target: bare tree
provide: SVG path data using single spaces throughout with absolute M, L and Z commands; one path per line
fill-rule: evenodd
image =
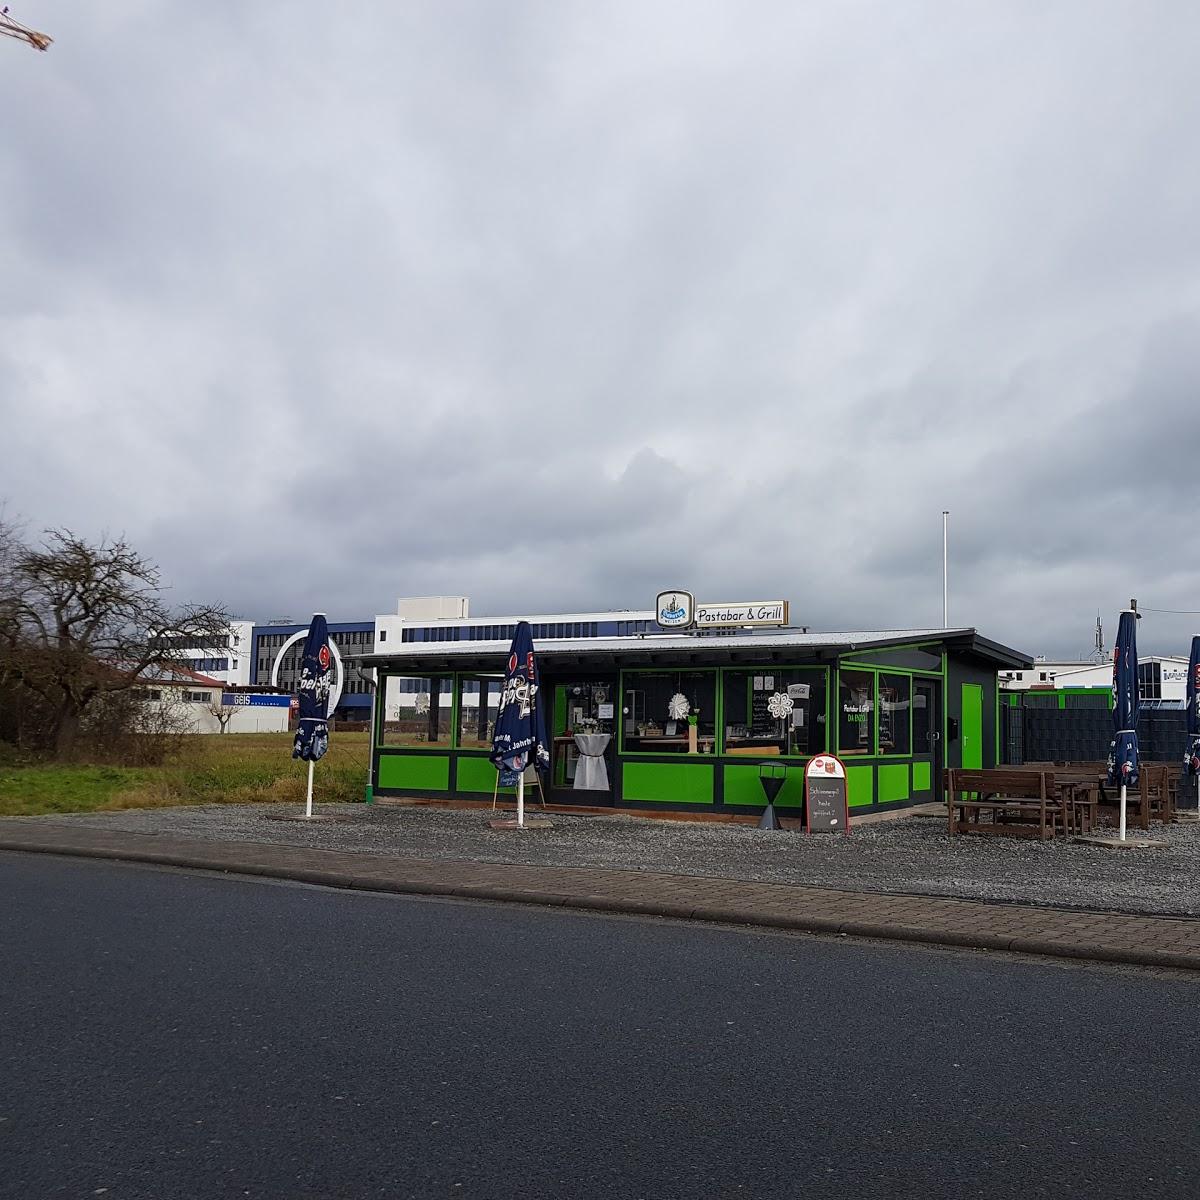
M 227 732 L 227 727 L 240 706 L 223 702 L 210 704 L 207 711 L 218 721 L 222 735 Z
M 49 530 L 38 547 L 15 542 L 11 529 L 6 559 L 0 563 L 0 682 L 25 690 L 38 700 L 47 726 L 43 738 L 59 758 L 70 755 L 84 717 L 97 700 L 133 689 L 160 670 L 181 661 L 184 649 L 219 649 L 228 643 L 230 615 L 221 607 L 197 604 L 173 610 L 163 598 L 158 568 L 121 538 L 106 537 L 94 544 L 68 530 Z

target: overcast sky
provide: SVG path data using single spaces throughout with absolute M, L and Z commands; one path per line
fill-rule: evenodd
M 1191 2 L 634 2 L 478 0 L 352 6 L 258 0 L 219 6 L 163 0 L 10 0 L 14 16 L 56 38 L 47 54 L 0 38 L 0 498 L 30 526 L 120 532 L 157 560 L 179 599 L 216 600 L 255 620 L 322 609 L 341 620 L 393 610 L 397 595 L 469 594 L 473 615 L 650 606 L 659 587 L 689 587 L 703 600 L 790 598 L 794 621 L 825 629 L 941 625 L 941 509 L 950 509 L 950 620 L 1032 653 L 1086 654 L 1098 610 L 1110 642 L 1120 608 L 1200 609 L 1200 155 L 1199 8 Z M 1185 652 L 1200 617 L 1149 613 L 1138 631 L 1141 651 Z

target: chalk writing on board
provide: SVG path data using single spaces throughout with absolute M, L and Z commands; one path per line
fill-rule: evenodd
M 811 760 L 805 772 L 805 826 L 807 831 L 829 832 L 848 831 L 847 781 L 844 768 L 840 761 L 831 755 L 820 755 Z

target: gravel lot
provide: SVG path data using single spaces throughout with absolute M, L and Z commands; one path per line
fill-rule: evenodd
M 320 814 L 338 814 L 343 820 L 308 825 L 276 819 L 296 808 L 271 805 L 164 808 L 69 816 L 4 819 L 23 823 L 84 824 L 118 830 L 195 838 L 293 845 L 426 859 L 655 870 L 671 873 L 871 891 L 896 892 L 1039 903 L 1100 910 L 1200 915 L 1200 824 L 1153 826 L 1150 835 L 1168 845 L 1139 851 L 1117 851 L 1059 840 L 1043 843 L 1024 839 L 980 836 L 948 837 L 941 819 L 914 817 L 859 826 L 850 837 L 759 831 L 752 826 L 638 818 L 618 814 L 598 816 L 552 814 L 553 828 L 520 832 L 494 831 L 489 827 L 490 811 L 355 805 L 320 805 Z

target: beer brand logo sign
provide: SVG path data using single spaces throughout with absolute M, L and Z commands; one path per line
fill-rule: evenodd
M 503 712 L 509 705 L 516 705 L 521 718 L 526 719 L 531 713 L 538 688 L 535 676 L 534 654 L 531 652 L 526 655 L 526 662 L 521 665 L 516 654 L 510 655 L 508 666 L 509 673 L 504 682 L 497 712 Z
M 695 618 L 695 603 L 693 595 L 689 592 L 680 590 L 672 590 L 658 593 L 655 608 L 656 622 L 661 628 L 676 629 L 685 629 L 691 627 Z

